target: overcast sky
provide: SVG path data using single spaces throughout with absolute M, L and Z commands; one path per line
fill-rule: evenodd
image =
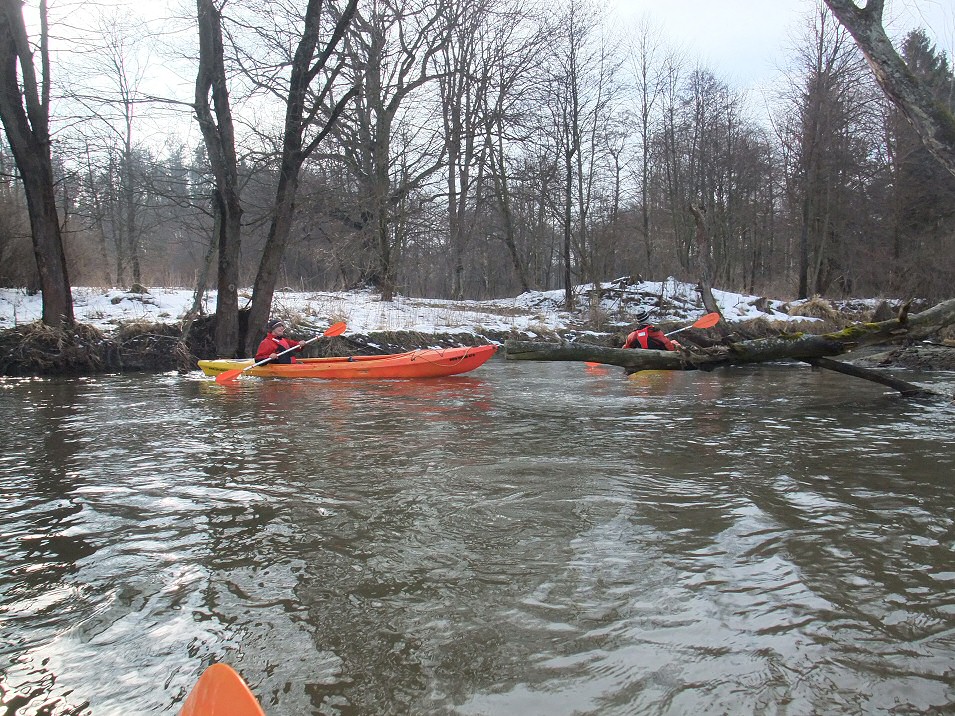
M 674 46 L 685 50 L 691 60 L 698 60 L 729 84 L 742 88 L 757 87 L 773 78 L 790 55 L 789 49 L 804 30 L 807 18 L 813 14 L 817 4 L 815 0 L 607 0 L 627 22 L 646 17 Z M 940 49 L 946 51 L 951 61 L 955 44 L 955 0 L 887 0 L 885 19 L 889 35 L 895 40 L 917 27 L 924 27 Z
M 747 90 L 751 107 L 758 116 L 764 113 L 775 82 L 794 56 L 793 48 L 806 31 L 807 24 L 816 10 L 818 0 L 593 0 L 608 8 L 606 20 L 609 26 L 626 34 L 644 17 L 658 31 L 665 44 L 683 53 L 690 63 L 699 62 L 733 89 Z M 911 28 L 924 27 L 939 49 L 945 51 L 951 60 L 955 54 L 955 0 L 886 0 L 886 26 L 895 45 Z M 116 11 L 124 6 L 151 17 L 157 27 L 167 31 L 175 25 L 189 25 L 189 18 L 195 7 L 194 0 L 52 0 L 53 14 L 67 20 L 78 12 L 87 13 L 93 8 Z M 194 82 L 191 66 L 178 81 L 183 99 L 190 101 Z M 160 69 L 166 83 L 173 82 L 172 68 L 154 56 L 150 72 Z M 157 94 L 172 95 L 172 90 L 156 89 Z M 189 123 L 183 131 L 192 132 L 196 129 Z M 173 23 L 169 17 L 186 13 Z
M 815 11 L 817 0 L 594 0 L 599 4 L 605 2 L 622 21 L 618 27 L 624 31 L 645 16 L 673 47 L 683 50 L 690 61 L 698 60 L 729 84 L 741 89 L 761 86 L 774 77 L 792 55 L 791 48 L 805 30 L 807 20 Z M 955 56 L 955 0 L 886 0 L 886 28 L 895 43 L 911 29 L 924 26 L 939 49 L 947 52 L 950 60 Z M 137 13 L 153 17 L 168 16 L 172 7 L 187 13 L 194 12 L 195 3 L 183 0 L 52 0 L 51 6 L 58 9 L 60 14 L 74 12 L 78 9 L 121 7 L 134 8 Z

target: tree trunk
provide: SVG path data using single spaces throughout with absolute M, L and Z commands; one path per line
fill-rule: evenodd
M 710 242 L 705 225 L 705 216 L 702 209 L 691 204 L 689 208 L 693 215 L 696 226 L 696 241 L 700 262 L 701 276 L 698 288 L 704 307 L 708 313 L 717 313 L 722 314 L 712 292 L 712 274 L 710 258 Z M 726 333 L 721 324 L 720 329 L 725 337 Z
M 109 263 L 103 208 L 100 198 L 100 193 L 96 185 L 90 149 L 87 142 L 86 147 L 87 172 L 89 193 L 92 198 L 95 222 L 98 235 L 97 244 L 100 251 L 100 258 L 102 262 L 106 285 L 111 287 L 112 281 Z
M 219 224 L 219 233 L 217 238 L 218 250 L 217 299 L 215 342 L 218 354 L 226 357 L 239 355 L 238 284 L 240 254 L 241 208 L 238 202 L 238 196 L 228 190 L 228 197 L 217 197 L 222 217 Z
M 186 315 L 187 319 L 193 320 L 202 313 L 202 301 L 208 285 L 209 276 L 218 245 L 217 238 L 219 234 L 219 219 L 218 212 L 216 212 L 216 219 L 213 234 L 196 277 L 192 304 Z
M 572 361 L 589 361 L 621 366 L 631 372 L 638 370 L 711 370 L 716 367 L 790 359 L 809 362 L 843 354 L 862 347 L 902 340 L 920 340 L 955 322 L 955 298 L 917 314 L 875 323 L 859 323 L 837 332 L 822 335 L 786 334 L 776 337 L 737 342 L 696 352 L 619 349 L 578 343 L 549 343 L 510 341 L 505 342 L 506 358 L 510 360 Z M 822 367 L 831 367 L 826 361 L 818 360 Z M 861 375 L 861 371 L 854 371 L 852 375 Z
M 125 285 L 126 245 L 123 228 L 125 224 L 121 219 L 120 209 L 119 192 L 114 183 L 116 177 L 119 173 L 115 160 L 114 152 L 110 149 L 109 156 L 107 179 L 107 186 L 108 194 L 107 203 L 112 231 L 116 262 L 116 286 L 121 287 Z
M 387 210 L 384 206 L 379 206 L 375 228 L 378 243 L 379 263 L 379 287 L 381 294 L 381 300 L 387 302 L 393 301 L 397 288 L 397 283 L 395 275 L 396 269 L 389 229 L 390 222 Z
M 930 91 L 922 86 L 893 47 L 882 25 L 884 0 L 867 0 L 864 8 L 860 8 L 853 0 L 825 0 L 827 5 L 855 40 L 872 69 L 876 79 L 886 95 L 899 109 L 911 124 L 928 150 L 955 176 L 955 116 L 933 97 Z
M 852 376 L 861 378 L 893 388 L 906 397 L 926 397 L 936 395 L 935 391 L 931 391 L 876 371 L 844 363 L 827 358 L 815 358 L 804 361 L 811 365 Z
M 630 369 L 641 370 L 692 370 L 698 367 L 686 354 L 675 351 L 639 350 L 607 347 L 590 344 L 565 342 L 559 343 L 535 342 L 508 340 L 505 344 L 505 359 L 510 360 L 555 361 L 581 361 L 615 365 Z
M 49 73 L 45 0 L 41 5 L 41 56 L 44 70 L 42 92 L 38 84 L 22 11 L 22 3 L 17 0 L 1 0 L 0 5 L 0 116 L 24 186 L 30 220 L 34 253 L 42 292 L 42 322 L 57 329 L 74 324 L 73 303 L 56 204 L 49 134 Z M 23 84 L 22 93 L 18 76 L 18 65 Z
M 341 112 L 357 93 L 356 87 L 349 90 L 334 106 L 324 127 L 308 142 L 305 136 L 306 128 L 312 124 L 324 98 L 330 94 L 338 69 L 331 72 L 322 87 L 312 87 L 312 83 L 333 55 L 333 50 L 341 41 L 356 11 L 358 0 L 351 0 L 338 19 L 328 43 L 316 57 L 321 24 L 322 0 L 308 0 L 303 30 L 292 62 L 289 93 L 287 98 L 281 161 L 271 224 L 255 280 L 245 342 L 245 353 L 252 356 L 270 312 L 279 270 L 291 232 L 301 167 L 333 127 Z
M 522 292 L 526 293 L 530 290 L 531 284 L 526 267 L 519 254 L 516 241 L 516 235 L 510 191 L 510 179 L 508 175 L 502 137 L 504 131 L 499 131 L 496 138 L 491 140 L 489 151 L 492 178 L 494 182 L 496 197 L 501 214 L 503 226 L 503 239 L 516 274 Z
M 562 242 L 563 276 L 566 311 L 573 311 L 575 307 L 574 293 L 573 293 L 571 240 L 572 228 L 572 184 L 573 174 L 572 155 L 569 148 L 565 148 L 565 171 L 563 191 Z
M 142 285 L 142 274 L 140 261 L 139 232 L 137 228 L 137 208 L 133 172 L 132 148 L 128 143 L 123 158 L 124 177 L 122 183 L 124 210 L 125 232 L 127 241 L 131 267 L 133 285 Z
M 801 221 L 799 240 L 799 272 L 797 298 L 806 300 L 809 296 L 809 280 L 808 276 L 809 258 L 809 226 L 811 210 L 811 201 L 809 197 L 808 188 L 804 188 L 805 193 L 802 200 Z
M 273 214 L 266 243 L 259 265 L 253 288 L 253 297 L 245 343 L 245 354 L 254 356 L 254 350 L 264 335 L 265 327 L 270 312 L 279 270 L 291 230 L 299 173 L 300 163 L 294 166 L 286 167 L 284 162 L 280 172 Z
M 221 23 L 221 19 L 213 0 L 197 0 L 197 9 L 200 44 L 200 54 L 195 93 L 196 113 L 215 180 L 214 202 L 219 213 L 217 242 L 219 251 L 215 342 L 217 352 L 224 357 L 233 357 L 239 352 L 238 286 L 241 220 L 242 211 L 239 195 L 237 160 L 235 149 L 234 130 L 224 66 Z M 211 94 L 215 115 L 209 101 Z

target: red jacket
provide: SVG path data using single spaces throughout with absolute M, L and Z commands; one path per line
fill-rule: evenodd
M 255 355 L 255 363 L 266 359 L 273 353 L 280 353 L 300 344 L 301 342 L 285 337 L 279 338 L 275 337 L 272 333 L 268 333 L 259 346 Z M 274 361 L 280 363 L 290 363 L 295 362 L 295 358 L 289 353 Z
M 676 345 L 661 331 L 653 325 L 644 325 L 629 334 L 623 348 L 635 348 L 665 350 L 671 351 L 676 349 Z

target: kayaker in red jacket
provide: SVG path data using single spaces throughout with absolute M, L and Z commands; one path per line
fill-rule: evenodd
M 635 317 L 639 325 L 634 331 L 629 334 L 622 348 L 634 348 L 649 349 L 673 351 L 680 347 L 679 343 L 670 339 L 655 326 L 648 322 L 651 314 L 649 310 L 642 310 Z
M 284 337 L 286 326 L 282 320 L 273 318 L 267 322 L 267 335 L 260 344 L 255 355 L 255 362 L 271 359 L 271 363 L 286 364 L 295 362 L 292 352 L 279 356 L 278 354 L 291 348 L 299 346 L 298 350 L 301 350 L 302 342 Z

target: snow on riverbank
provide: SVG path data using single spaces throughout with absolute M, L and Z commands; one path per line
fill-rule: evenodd
M 378 294 L 366 291 L 342 292 L 276 292 L 273 304 L 273 314 L 294 319 L 303 318 L 313 325 L 345 320 L 350 334 L 365 334 L 376 331 L 412 331 L 424 333 L 472 333 L 482 331 L 517 331 L 529 333 L 567 330 L 599 317 L 608 332 L 631 325 L 633 312 L 640 307 L 654 308 L 661 296 L 668 311 L 653 315 L 653 321 L 692 321 L 704 313 L 694 285 L 672 280 L 629 284 L 620 281 L 601 284 L 604 292 L 600 307 L 590 307 L 589 295 L 594 285 L 577 286 L 579 310 L 573 314 L 563 311 L 564 290 L 529 292 L 513 298 L 484 301 L 457 301 L 397 296 L 393 302 L 382 302 Z M 114 289 L 79 287 L 73 289 L 75 318 L 107 332 L 128 322 L 177 323 L 193 303 L 191 289 L 154 288 L 143 294 Z M 745 321 L 760 317 L 776 320 L 790 320 L 782 301 L 762 300 L 763 311 L 756 307 L 759 297 L 715 290 L 714 295 L 727 321 Z M 0 330 L 36 321 L 41 317 L 41 296 L 30 296 L 20 289 L 0 289 Z M 215 310 L 215 292 L 207 292 L 202 309 L 209 314 Z M 250 294 L 244 291 L 239 305 L 246 305 Z

